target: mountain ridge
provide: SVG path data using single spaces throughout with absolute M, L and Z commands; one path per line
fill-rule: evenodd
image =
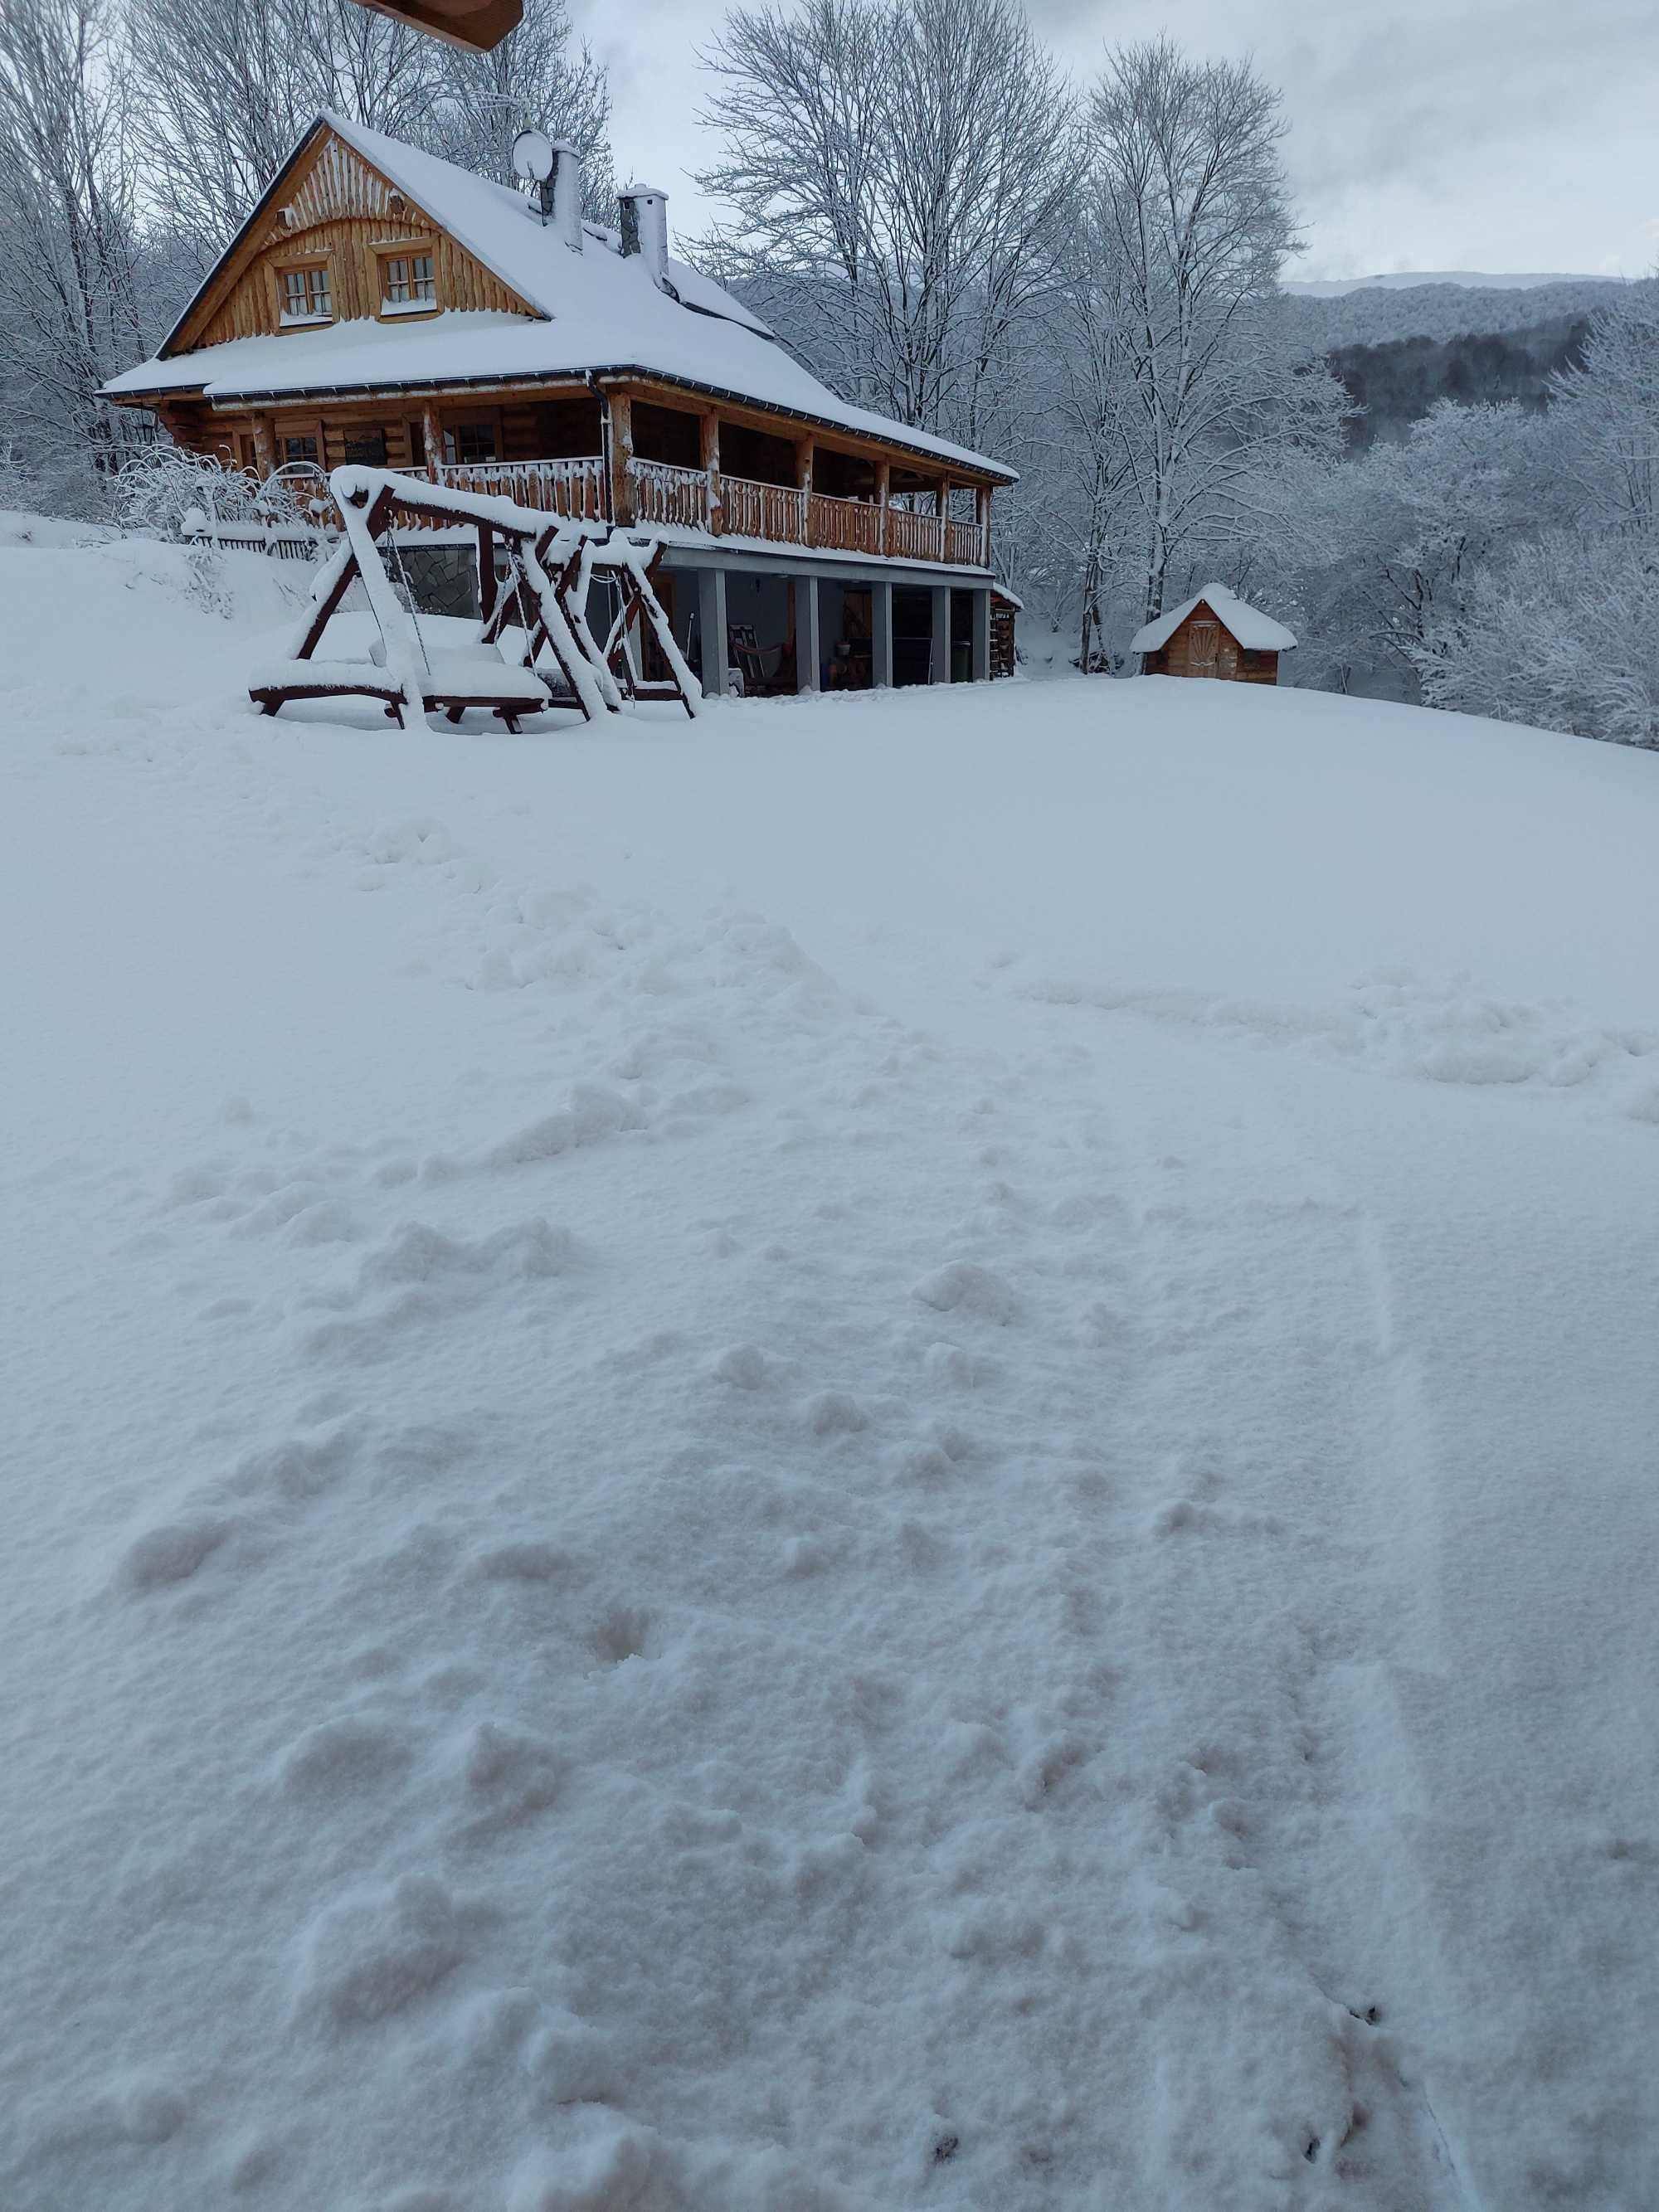
M 1342 297 L 1358 290 L 1404 290 L 1437 286 L 1480 290 L 1522 290 L 1558 284 L 1617 283 L 1629 280 L 1582 272 L 1496 272 L 1462 271 L 1390 272 L 1350 278 L 1284 280 L 1282 289 L 1297 297 L 1324 299 Z

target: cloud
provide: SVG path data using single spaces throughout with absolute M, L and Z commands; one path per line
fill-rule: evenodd
M 1659 138 L 1649 120 L 1659 106 L 1659 50 L 1650 5 L 1620 0 L 1399 0 L 1383 14 L 1316 0 L 1189 0 L 1176 17 L 1161 0 L 1031 0 L 1032 22 L 1079 82 L 1095 74 L 1108 42 L 1156 35 L 1168 27 L 1194 52 L 1253 56 L 1263 74 L 1283 88 L 1291 129 L 1285 151 L 1310 236 L 1301 274 L 1342 276 L 1390 268 L 1646 270 L 1656 253 L 1653 209 L 1659 204 Z M 690 179 L 712 156 L 714 139 L 696 119 L 714 90 L 694 56 L 716 33 L 725 11 L 706 0 L 638 0 L 624 15 L 599 0 L 575 0 L 575 22 L 611 69 L 618 170 L 668 168 L 675 228 L 692 231 L 713 214 Z

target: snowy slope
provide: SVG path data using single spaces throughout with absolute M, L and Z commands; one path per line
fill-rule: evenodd
M 895 2212 L 895 2208 L 1632 2208 L 1659 2200 L 1648 2045 L 1659 1844 L 1652 1717 L 1659 1069 L 1654 760 L 1543 734 L 1288 691 L 1103 681 L 641 715 L 603 731 L 394 732 L 367 710 L 253 720 L 234 687 L 283 586 L 252 559 L 227 564 L 234 620 L 204 608 L 175 553 L 0 547 L 6 1084 L 0 1090 L 9 1433 L 3 1938 L 12 2033 L 0 2047 L 0 2203 L 22 2212 L 227 2203 L 382 2212 Z

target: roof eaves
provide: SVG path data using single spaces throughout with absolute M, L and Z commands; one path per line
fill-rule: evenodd
M 621 362 L 589 369 L 571 368 L 465 376 L 453 374 L 325 385 L 234 386 L 215 396 L 214 406 L 222 410 L 254 402 L 293 398 L 357 398 L 445 389 L 472 390 L 567 379 L 574 381 L 635 377 L 663 383 L 792 421 L 805 422 L 842 437 L 869 437 L 937 465 L 949 458 L 893 434 L 881 439 L 828 417 L 642 364 Z M 961 463 L 1009 485 L 1018 481 L 1018 473 L 986 456 L 973 456 Z M 142 395 L 130 392 L 119 397 L 137 398 Z
M 842 437 L 868 437 L 872 442 L 887 443 L 933 463 L 948 462 L 949 456 L 895 434 L 862 432 L 835 419 L 671 372 L 627 362 L 595 369 L 589 373 L 599 379 L 633 376 L 647 378 L 789 420 L 807 422 Z M 986 456 L 973 455 L 963 448 L 963 464 L 1008 484 L 1018 482 L 1018 473 Z
M 227 260 L 235 252 L 269 202 L 279 191 L 319 130 L 329 127 L 328 119 L 320 113 L 301 136 L 274 178 L 259 194 L 236 233 L 216 258 L 156 351 L 155 359 L 170 359 L 174 343 L 217 279 Z

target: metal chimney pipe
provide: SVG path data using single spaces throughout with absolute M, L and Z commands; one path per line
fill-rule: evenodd
M 553 142 L 555 167 L 550 185 L 552 224 L 561 240 L 571 250 L 579 253 L 583 251 L 581 207 L 582 197 L 582 158 L 579 149 L 568 142 Z
M 666 276 L 668 258 L 667 243 L 666 194 L 655 188 L 633 185 L 619 193 L 621 250 L 623 257 L 640 256 L 653 284 L 661 286 Z

